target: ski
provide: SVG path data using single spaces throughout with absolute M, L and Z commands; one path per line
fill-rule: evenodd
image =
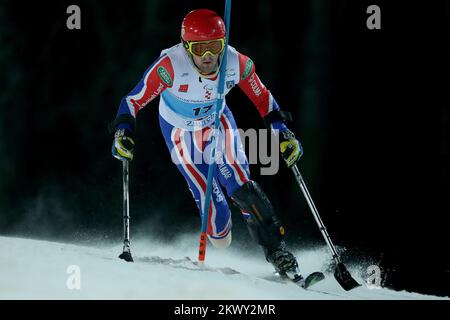
M 180 259 L 163 258 L 155 256 L 150 257 L 135 257 L 136 262 L 140 262 L 167 265 L 176 268 L 180 268 L 195 271 L 207 271 L 218 272 L 227 275 L 238 275 L 236 274 L 246 275 L 232 268 L 226 267 L 219 268 L 207 266 L 205 265 L 199 266 L 197 261 L 194 261 L 188 257 Z M 283 275 L 275 273 L 270 277 L 254 277 L 257 279 L 282 283 L 286 281 L 294 283 L 304 289 L 307 290 L 325 278 L 324 273 L 316 271 L 311 273 L 305 277 L 302 276 L 298 273 L 287 273 Z M 313 288 L 312 291 L 316 291 Z
M 286 273 L 286 278 L 302 287 L 302 288 L 307 289 L 317 283 L 325 279 L 325 277 L 323 273 L 318 271 L 310 274 L 305 278 L 299 274 L 298 273 L 292 274 Z

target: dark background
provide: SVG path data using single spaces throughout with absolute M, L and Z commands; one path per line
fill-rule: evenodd
M 253 59 L 260 77 L 283 109 L 292 111 L 296 122 L 290 126 L 302 143 L 305 153 L 299 165 L 331 237 L 349 261 L 370 260 L 382 267 L 385 286 L 441 295 L 450 295 L 448 250 L 449 178 L 449 35 L 450 1 L 370 1 L 316 0 L 284 2 L 265 1 L 233 1 L 229 44 Z M 96 1 L 23 2 L 8 0 L 0 2 L 0 234 L 82 241 L 121 240 L 121 164 L 110 156 L 112 137 L 106 128 L 114 117 L 121 98 L 133 88 L 145 70 L 159 55 L 161 50 L 178 42 L 182 17 L 192 9 L 207 7 L 223 14 L 224 1 L 135 1 L 131 3 Z M 158 236 L 169 242 L 181 232 L 200 230 L 200 220 L 185 181 L 171 162 L 158 125 L 155 100 L 138 115 L 136 158 L 131 167 L 131 194 L 132 234 Z M 262 185 L 288 229 L 288 243 L 303 246 L 321 242 L 321 236 L 290 171 L 283 167 L 276 176 L 259 176 L 259 165 L 251 165 L 252 177 Z M 264 128 L 257 111 L 238 88 L 226 97 L 240 128 Z M 371 3 L 381 6 L 382 30 L 368 30 L 366 9 Z M 81 30 L 68 30 L 66 8 L 73 3 L 81 7 Z M 237 211 L 233 208 L 236 240 L 248 238 Z

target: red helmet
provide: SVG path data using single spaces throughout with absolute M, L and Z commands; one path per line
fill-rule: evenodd
M 181 33 L 181 37 L 183 41 L 206 41 L 225 37 L 226 33 L 225 25 L 221 17 L 215 12 L 211 10 L 205 9 L 201 9 L 197 10 L 194 10 L 188 13 L 183 20 L 182 25 Z

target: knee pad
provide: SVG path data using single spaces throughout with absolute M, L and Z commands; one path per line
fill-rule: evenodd
M 232 239 L 231 231 L 230 231 L 227 236 L 223 237 L 224 238 L 217 239 L 213 238 L 208 235 L 208 238 L 212 245 L 217 248 L 220 249 L 224 249 L 230 246 Z
M 256 182 L 250 180 L 235 191 L 231 197 L 235 205 L 237 205 L 246 218 L 245 219 L 247 226 L 252 237 L 256 242 L 266 248 L 279 246 L 284 237 L 284 229 L 281 223 L 275 213 L 272 205 L 264 192 Z

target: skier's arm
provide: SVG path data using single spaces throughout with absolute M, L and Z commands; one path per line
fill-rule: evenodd
M 170 58 L 166 55 L 162 55 L 159 59 L 146 70 L 142 78 L 132 91 L 124 97 L 122 99 L 117 112 L 116 117 L 113 123 L 113 128 L 115 135 L 112 151 L 113 156 L 121 160 L 133 160 L 134 143 L 133 136 L 135 129 L 136 118 L 139 111 L 152 101 L 168 87 L 171 87 L 173 83 L 174 72 Z
M 282 111 L 270 92 L 261 82 L 255 71 L 255 67 L 251 59 L 244 55 L 239 53 L 240 77 L 239 86 L 250 99 L 253 103 L 264 120 L 266 127 L 272 129 L 275 133 L 277 129 L 281 132 L 280 139 L 281 137 L 280 150 L 282 155 L 289 167 L 293 166 L 299 159 L 303 153 L 302 146 L 295 136 L 287 127 L 285 121 L 289 120 L 292 121 L 290 113 Z
M 250 99 L 257 109 L 260 115 L 264 120 L 266 127 L 283 131 L 288 129 L 284 121 L 288 120 L 289 116 L 287 112 L 282 111 L 268 89 L 263 85 L 255 71 L 255 66 L 251 59 L 243 54 L 239 53 L 240 79 L 239 86 L 242 90 Z
M 133 132 L 135 120 L 139 111 L 163 92 L 167 87 L 171 87 L 173 83 L 174 72 L 170 59 L 167 55 L 163 55 L 146 70 L 142 78 L 132 91 L 122 98 L 116 117 L 115 123 L 117 129 L 125 128 Z

